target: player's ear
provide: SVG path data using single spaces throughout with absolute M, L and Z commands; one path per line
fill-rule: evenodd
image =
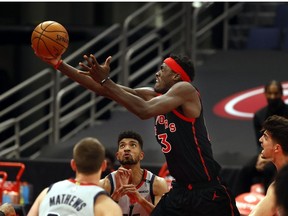
M 119 160 L 119 156 L 118 158 L 119 155 L 119 152 L 117 151 L 115 154 L 116 159 Z
M 76 171 L 76 167 L 77 169 L 76 165 L 75 161 L 76 160 L 72 159 L 71 158 L 70 165 L 73 171 Z
M 279 150 L 283 150 L 282 149 L 281 145 L 277 144 L 274 146 L 274 149 L 277 153 Z
M 182 81 L 181 75 L 177 73 L 175 73 L 174 78 L 175 81 Z
M 104 160 L 102 163 L 101 168 L 102 172 L 106 170 L 107 166 L 107 160 Z
M 140 156 L 140 160 L 143 160 L 144 159 L 144 155 L 145 155 L 143 151 L 141 151 Z

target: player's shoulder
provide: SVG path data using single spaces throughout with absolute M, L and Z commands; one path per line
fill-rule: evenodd
M 142 87 L 134 89 L 137 93 L 137 95 L 146 100 L 149 100 L 154 97 L 158 96 L 158 93 L 155 92 L 154 88 L 149 86 L 150 87 Z
M 167 184 L 167 182 L 165 178 L 155 175 L 154 182 L 154 184 L 165 185 Z
M 185 92 L 189 94 L 193 93 L 194 94 L 198 94 L 198 90 L 192 83 L 184 81 L 182 81 L 175 83 L 170 89 L 169 91 L 181 92 L 181 93 Z
M 98 196 L 94 205 L 94 211 L 97 212 L 102 213 L 106 215 L 120 216 L 120 215 L 122 216 L 122 211 L 119 205 L 109 196 L 105 194 L 102 194 Z
M 98 185 L 102 188 L 109 193 L 111 190 L 111 185 L 110 176 L 113 174 L 111 173 L 109 174 L 102 179 L 100 180 Z
M 169 191 L 168 183 L 167 183 L 166 179 L 165 179 L 162 177 L 160 177 L 156 175 L 154 179 L 153 188 L 153 193 L 156 195 L 161 195 Z

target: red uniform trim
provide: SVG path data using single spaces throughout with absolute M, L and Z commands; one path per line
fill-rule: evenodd
M 192 129 L 194 136 L 194 140 L 196 144 L 197 150 L 201 160 L 204 170 L 208 178 L 208 181 L 211 181 L 211 176 L 209 174 L 207 167 L 203 158 L 201 149 L 200 148 L 198 140 L 196 136 L 196 133 L 195 128 L 193 123 Z
M 147 177 L 147 170 L 145 169 L 143 169 L 143 176 L 141 182 L 135 187 L 138 189 L 145 183 L 144 179 L 145 181 Z
M 67 180 L 71 182 L 72 182 L 72 183 L 84 186 L 87 185 L 87 186 L 92 185 L 96 186 L 94 185 L 99 186 L 97 184 L 91 183 L 81 183 L 77 181 L 74 179 L 71 178 Z

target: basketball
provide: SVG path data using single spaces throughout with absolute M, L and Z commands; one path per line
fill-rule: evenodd
M 31 38 L 32 47 L 37 54 L 41 57 L 49 59 L 53 59 L 56 58 L 64 53 L 68 47 L 69 43 L 69 36 L 67 30 L 60 24 L 54 21 L 46 21 L 41 23 L 33 30 Z

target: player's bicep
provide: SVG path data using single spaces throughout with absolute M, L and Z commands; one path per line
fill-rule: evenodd
M 188 89 L 185 87 L 178 87 L 176 88 L 172 87 L 168 92 L 164 94 L 157 97 L 155 97 L 148 101 L 150 112 L 157 115 L 169 112 L 173 110 L 187 102 L 191 97 L 193 93 Z
M 146 101 L 151 99 L 152 98 L 157 96 L 157 93 L 152 89 L 154 88 L 147 87 L 137 88 L 133 89 L 125 86 L 119 85 L 117 85 L 127 92 L 129 92 L 129 93 L 139 97 Z
M 167 183 L 165 179 L 164 178 L 156 177 L 154 181 L 153 188 L 153 193 L 155 197 L 155 201 L 154 204 L 157 205 L 157 204 L 160 200 L 163 195 L 169 191 L 169 188 Z
M 48 188 L 45 188 L 38 196 L 31 207 L 27 215 L 28 216 L 38 216 L 39 214 L 39 207 L 46 194 L 47 194 Z
M 101 216 L 122 216 L 122 211 L 118 204 L 115 202 L 109 197 L 105 195 L 99 195 L 96 200 L 96 202 L 94 206 L 94 215 Z

